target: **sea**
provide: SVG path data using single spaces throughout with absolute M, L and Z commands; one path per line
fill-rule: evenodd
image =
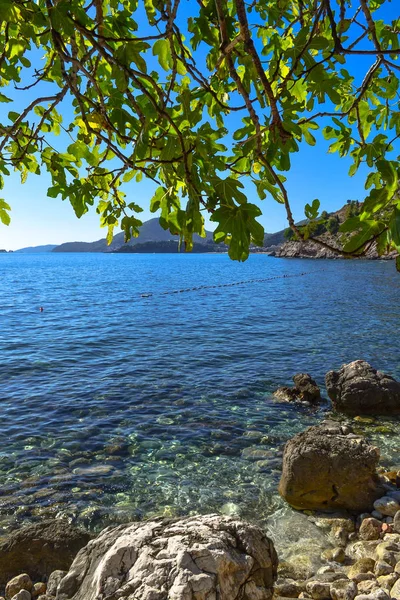
M 355 359 L 362 359 L 400 379 L 400 277 L 392 261 L 278 259 L 262 254 L 251 255 L 245 263 L 232 262 L 226 254 L 35 254 L 11 253 L 0 255 L 0 534 L 23 524 L 57 517 L 95 531 L 107 525 L 158 516 L 177 517 L 201 513 L 234 514 L 266 527 L 287 509 L 277 492 L 284 442 L 303 429 L 333 415 L 324 388 L 325 373 Z M 400 465 L 399 424 L 397 418 L 353 424 L 382 450 L 382 466 Z M 272 393 L 280 386 L 290 384 L 293 374 L 309 372 L 322 388 L 324 400 L 318 407 L 276 401 Z

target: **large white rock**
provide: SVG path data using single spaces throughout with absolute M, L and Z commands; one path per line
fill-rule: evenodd
M 79 552 L 68 573 L 58 586 L 57 600 L 97 600 L 101 598 L 123 598 L 127 600 L 218 600 L 270 600 L 277 567 L 277 556 L 272 543 L 260 529 L 236 518 L 216 515 L 207 515 L 188 518 L 176 521 L 157 520 L 120 526 L 106 529 Z

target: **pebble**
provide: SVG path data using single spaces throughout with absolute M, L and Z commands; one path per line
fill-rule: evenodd
M 327 582 L 313 581 L 306 584 L 306 592 L 310 595 L 313 600 L 328 600 L 331 598 L 330 591 L 330 584 Z
M 376 589 L 378 590 L 375 590 L 369 594 L 363 594 L 356 596 L 356 600 L 389 600 L 389 596 L 388 595 L 385 591 L 381 589 Z
M 391 573 L 391 574 L 378 577 L 377 580 L 379 586 L 387 591 L 390 591 L 394 584 L 397 580 L 399 576 L 395 573 Z
M 390 594 L 391 598 L 400 598 L 400 579 L 398 579 L 393 586 L 390 591 Z
M 386 534 L 387 533 L 392 533 L 392 527 L 391 525 L 387 523 L 383 523 L 382 526 L 382 533 Z
M 331 562 L 331 561 L 335 562 L 342 563 L 345 561 L 346 555 L 343 549 L 344 548 L 332 548 L 334 549 L 329 549 L 324 551 L 321 556 L 322 559 Z
M 373 573 L 369 572 L 365 573 L 359 573 L 353 577 L 352 578 L 353 581 L 358 584 L 359 583 L 362 581 L 372 580 L 376 578 L 375 577 Z
M 375 560 L 375 551 L 378 544 L 379 546 L 380 540 L 363 541 L 361 540 L 353 543 L 347 547 L 346 552 L 349 556 L 357 560 L 360 559 L 367 558 Z
M 340 580 L 332 583 L 330 590 L 332 600 L 354 600 L 358 590 L 356 585 L 353 581 L 349 580 Z
M 46 594 L 47 586 L 46 584 L 42 582 L 37 582 L 39 583 L 35 583 L 33 587 L 32 594 L 34 597 Z
M 30 592 L 26 590 L 22 589 L 24 590 L 21 590 L 16 594 L 12 597 L 12 600 L 32 600 L 32 597 Z
M 384 561 L 388 563 L 394 567 L 400 559 L 400 546 L 396 543 L 390 541 L 388 542 L 383 542 L 379 544 L 376 548 L 376 555 L 379 560 Z
M 357 584 L 357 589 L 359 594 L 368 594 L 379 587 L 375 579 L 371 579 L 371 580 L 362 581 Z
M 290 579 L 278 579 L 274 587 L 274 595 L 276 595 L 287 598 L 298 598 L 300 593 L 304 590 L 304 586 L 294 580 Z
M 388 496 L 394 499 L 400 503 L 400 491 L 398 490 L 391 490 L 387 492 L 387 496 Z
M 373 571 L 375 564 L 375 560 L 368 558 L 361 558 L 354 563 L 350 568 L 347 574 L 350 580 L 351 579 L 360 574 L 365 574 Z
M 364 519 L 361 524 L 359 531 L 359 535 L 360 539 L 365 540 L 379 540 L 382 528 L 382 524 L 381 521 L 372 517 Z
M 371 512 L 371 516 L 377 519 L 381 520 L 383 518 L 383 514 L 380 512 L 376 510 L 375 510 Z
M 7 583 L 5 591 L 5 595 L 7 599 L 13 598 L 19 591 L 24 590 L 30 592 L 33 588 L 33 584 L 28 574 L 24 573 L 13 578 Z
M 270 450 L 267 450 L 260 448 L 249 447 L 242 450 L 242 457 L 247 460 L 251 461 L 255 461 L 264 460 L 270 458 L 272 458 L 274 453 Z
M 93 465 L 95 466 L 90 466 L 79 468 L 79 467 L 74 469 L 73 472 L 76 475 L 85 477 L 86 476 L 103 476 L 110 475 L 115 469 L 110 465 Z
M 331 573 L 335 572 L 335 568 L 333 566 L 329 565 L 325 565 L 319 568 L 317 572 L 317 575 L 321 575 L 327 573 Z
M 393 524 L 393 528 L 394 532 L 399 533 L 400 533 L 400 511 L 399 511 L 394 515 Z
M 386 516 L 395 516 L 396 512 L 400 511 L 400 506 L 399 502 L 392 497 L 388 496 L 384 496 L 374 502 L 374 509 Z
M 390 524 L 392 524 L 394 520 L 394 517 L 390 516 L 387 516 L 385 519 L 385 523 Z
M 386 541 L 391 541 L 395 543 L 400 543 L 400 534 L 396 533 L 388 533 L 384 535 L 383 540 Z
M 384 561 L 379 561 L 379 560 L 375 563 L 374 572 L 375 576 L 378 577 L 383 575 L 387 575 L 394 572 L 393 571 L 394 569 L 392 565 Z

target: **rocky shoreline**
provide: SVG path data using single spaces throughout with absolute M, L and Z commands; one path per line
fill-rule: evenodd
M 0 600 L 146 600 L 276 600 L 294 598 L 318 600 L 384 600 L 400 597 L 400 471 L 381 469 L 379 449 L 353 430 L 350 422 L 340 417 L 308 428 L 288 441 L 284 450 L 280 494 L 293 509 L 286 521 L 283 515 L 275 521 L 274 543 L 262 529 L 234 516 L 209 515 L 170 519 L 155 519 L 105 528 L 96 538 L 60 519 L 25 527 L 0 538 Z M 400 414 L 400 383 L 363 361 L 355 361 L 326 374 L 326 388 L 334 409 L 352 418 L 368 419 L 367 415 Z M 276 401 L 316 404 L 321 401 L 320 389 L 310 375 L 305 373 L 294 376 L 294 386 L 281 388 L 276 393 Z M 291 553 L 280 552 L 282 535 L 293 539 Z
M 268 254 L 280 258 L 302 258 L 325 259 L 346 259 L 347 257 L 340 254 L 331 249 L 315 243 L 311 241 L 304 242 L 300 241 L 287 241 L 279 247 Z M 377 251 L 376 245 L 372 245 L 367 251 L 365 255 L 360 256 L 358 260 L 362 259 L 367 260 L 390 260 L 395 259 L 398 253 L 393 251 L 380 257 Z M 339 249 L 337 238 L 333 236 L 327 236 L 326 242 Z M 357 258 L 352 256 L 352 259 Z

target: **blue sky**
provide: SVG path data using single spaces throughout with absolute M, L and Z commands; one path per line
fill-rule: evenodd
M 7 227 L 0 223 L 0 247 L 11 251 L 26 246 L 52 243 L 57 244 L 68 241 L 92 241 L 105 236 L 105 230 L 100 228 L 98 216 L 94 210 L 88 213 L 78 220 L 68 202 L 50 198 L 46 195 L 50 180 L 46 173 L 40 176 L 30 175 L 23 186 L 18 173 L 7 178 L 1 195 L 12 207 L 12 218 L 11 225 Z M 362 200 L 365 196 L 364 184 L 367 171 L 362 169 L 352 178 L 347 175 L 351 162 L 348 158 L 341 159 L 336 155 L 327 153 L 329 144 L 321 136 L 317 134 L 317 144 L 314 148 L 303 144 L 299 153 L 292 155 L 292 168 L 287 175 L 287 187 L 295 218 L 301 220 L 304 216 L 304 204 L 316 198 L 320 200 L 322 210 L 332 211 L 338 209 L 349 199 Z M 270 197 L 263 201 L 259 201 L 254 186 L 250 184 L 246 186 L 248 200 L 259 205 L 264 215 L 259 219 L 267 232 L 274 232 L 287 226 L 285 211 L 283 206 L 278 204 Z M 134 201 L 145 209 L 141 215 L 143 221 L 155 216 L 148 211 L 149 201 L 155 188 L 153 183 L 144 181 L 139 184 L 131 182 L 124 188 L 127 193 L 127 200 Z M 361 79 L 370 65 L 374 62 L 374 57 L 362 58 L 352 59 L 351 69 Z M 395 2 L 386 6 L 384 17 L 390 20 L 398 17 L 398 9 Z M 11 104 L 1 104 L 0 111 L 16 110 Z M 29 103 L 28 93 L 24 92 L 24 97 L 20 107 Z M 208 228 L 213 229 L 208 221 Z

